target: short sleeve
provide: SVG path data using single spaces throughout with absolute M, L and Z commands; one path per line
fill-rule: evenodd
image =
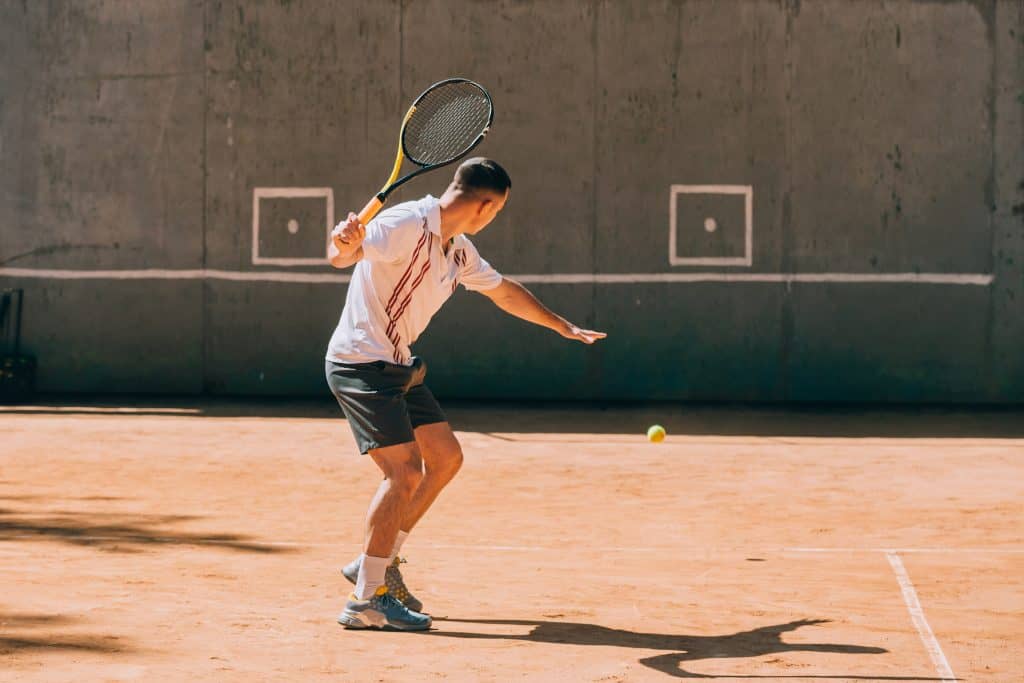
M 420 217 L 413 212 L 403 209 L 393 210 L 381 214 L 366 226 L 366 234 L 362 244 L 364 259 L 393 263 L 409 256 L 425 233 Z
M 493 268 L 487 261 L 480 256 L 475 247 L 468 239 L 463 238 L 460 242 L 459 249 L 462 253 L 459 259 L 459 282 L 469 291 L 482 291 L 492 289 L 500 285 L 503 279 L 500 273 Z

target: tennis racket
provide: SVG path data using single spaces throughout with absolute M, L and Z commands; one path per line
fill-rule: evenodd
M 417 97 L 403 119 L 396 159 L 390 176 L 382 188 L 359 213 L 359 221 L 365 226 L 381 210 L 389 194 L 404 183 L 421 174 L 448 165 L 466 155 L 483 140 L 493 120 L 493 105 L 489 93 L 479 84 L 464 78 L 450 78 L 434 84 Z M 419 167 L 403 177 L 399 177 L 404 157 Z

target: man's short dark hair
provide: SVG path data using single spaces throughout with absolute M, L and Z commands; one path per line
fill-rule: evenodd
M 483 157 L 474 157 L 465 161 L 457 168 L 453 182 L 464 192 L 472 194 L 482 191 L 489 191 L 503 197 L 512 185 L 509 175 L 496 161 Z

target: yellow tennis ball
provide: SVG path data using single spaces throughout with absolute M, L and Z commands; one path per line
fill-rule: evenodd
M 658 443 L 664 440 L 666 433 L 665 429 L 660 425 L 651 425 L 647 431 L 647 437 L 650 442 L 654 443 Z

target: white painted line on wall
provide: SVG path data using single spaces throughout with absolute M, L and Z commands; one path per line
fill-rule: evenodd
M 712 272 L 653 272 L 631 273 L 583 273 L 557 273 L 534 275 L 509 275 L 509 277 L 524 283 L 593 284 L 606 285 L 644 283 L 847 283 L 851 284 L 892 283 L 941 285 L 992 285 L 993 275 L 986 273 L 939 272 Z
M 332 188 L 314 187 L 258 187 L 253 189 L 253 203 L 252 212 L 253 216 L 252 237 L 252 264 L 257 265 L 299 266 L 306 265 L 324 265 L 328 260 L 330 233 L 334 226 L 334 201 Z M 260 211 L 260 200 L 266 198 L 310 198 L 323 197 L 326 202 L 326 234 L 323 257 L 297 258 L 281 258 L 261 256 L 259 251 Z
M 232 271 L 212 269 L 151 269 L 129 270 L 79 270 L 0 268 L 0 276 L 29 278 L 74 280 L 85 279 L 132 280 L 223 280 L 249 282 L 307 283 L 311 284 L 326 283 L 334 284 L 350 282 L 350 274 L 284 272 L 280 271 Z
M 837 283 L 860 284 L 884 283 L 989 286 L 994 280 L 993 274 L 975 273 L 746 273 L 697 272 L 693 273 L 644 273 L 600 274 L 583 273 L 561 274 L 511 274 L 507 276 L 522 283 L 579 284 L 697 283 L 703 282 L 752 283 Z M 214 269 L 142 269 L 94 270 L 48 269 L 0 267 L 0 277 L 47 279 L 174 280 L 189 280 L 202 279 L 256 282 L 307 283 L 346 283 L 350 281 L 350 274 L 273 271 L 234 271 Z
M 913 585 L 898 554 L 889 551 L 886 555 L 899 583 L 904 601 L 909 611 L 914 624 L 935 668 L 936 672 L 944 683 L 951 683 L 957 680 L 951 669 L 946 658 L 925 617 Z
M 670 186 L 669 229 L 669 264 L 675 266 L 683 265 L 694 266 L 720 266 L 725 265 L 750 267 L 753 263 L 752 237 L 753 223 L 753 187 L 749 185 L 689 185 L 675 184 Z M 677 198 L 678 194 L 708 194 L 743 195 L 745 204 L 744 253 L 743 257 L 679 257 L 677 251 L 678 246 L 677 223 Z

